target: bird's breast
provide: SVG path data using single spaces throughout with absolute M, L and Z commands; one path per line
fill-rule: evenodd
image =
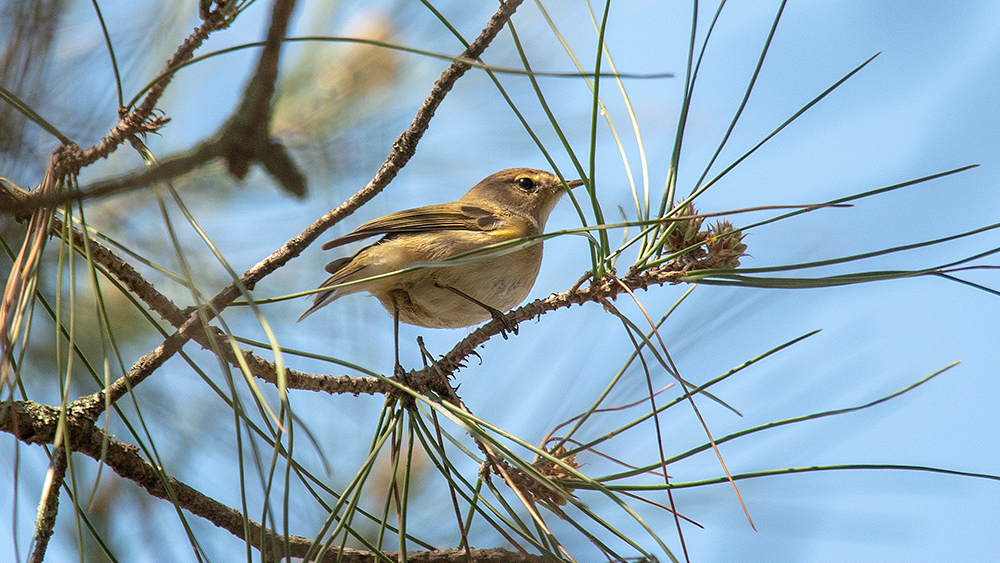
M 538 273 L 542 257 L 541 243 L 506 254 L 489 255 L 453 266 L 429 267 L 385 278 L 383 282 L 368 288 L 391 313 L 399 306 L 401 321 L 411 324 L 436 328 L 453 328 L 473 325 L 492 318 L 490 312 L 475 301 L 505 313 L 521 303 L 531 290 Z M 398 262 L 397 268 L 415 262 L 431 262 L 442 259 L 433 252 L 413 253 L 400 248 L 384 254 L 387 261 Z M 482 244 L 469 249 L 481 248 Z M 447 254 L 443 257 L 450 257 L 455 254 Z

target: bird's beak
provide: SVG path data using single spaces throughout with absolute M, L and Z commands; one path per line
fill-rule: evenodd
M 580 186 L 584 184 L 584 180 L 580 179 L 576 180 L 566 182 L 566 185 L 571 189 Z

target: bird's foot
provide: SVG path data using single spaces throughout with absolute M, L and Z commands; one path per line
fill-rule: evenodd
M 507 333 L 509 332 L 515 335 L 518 335 L 518 324 L 515 322 L 509 321 L 503 313 L 494 308 L 490 308 L 489 311 L 493 319 L 501 324 L 501 334 L 504 339 L 508 339 Z

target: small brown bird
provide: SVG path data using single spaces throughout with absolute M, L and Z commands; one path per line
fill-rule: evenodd
M 323 245 L 324 250 L 378 235 L 385 236 L 351 256 L 330 262 L 325 268 L 331 275 L 319 288 L 332 287 L 329 291 L 317 294 L 312 305 L 299 321 L 343 295 L 365 291 L 376 297 L 394 315 L 395 321 L 432 328 L 454 328 L 472 325 L 493 317 L 501 320 L 502 313 L 520 304 L 528 294 L 538 274 L 542 257 L 542 242 L 516 250 L 490 249 L 481 259 L 463 258 L 462 263 L 450 266 L 427 265 L 495 244 L 541 234 L 548 216 L 565 189 L 583 185 L 582 179 L 565 183 L 549 172 L 524 168 L 515 168 L 498 172 L 484 179 L 456 201 L 397 212 L 364 224 L 353 231 Z M 399 270 L 418 265 L 425 267 L 396 274 Z

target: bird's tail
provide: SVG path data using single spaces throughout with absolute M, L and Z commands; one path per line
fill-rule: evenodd
M 307 317 L 319 309 L 333 301 L 339 296 L 336 289 L 331 289 L 331 290 L 321 293 L 316 294 L 313 305 L 302 314 L 296 322 L 300 322 Z M 324 283 L 322 287 L 329 284 L 328 283 Z

